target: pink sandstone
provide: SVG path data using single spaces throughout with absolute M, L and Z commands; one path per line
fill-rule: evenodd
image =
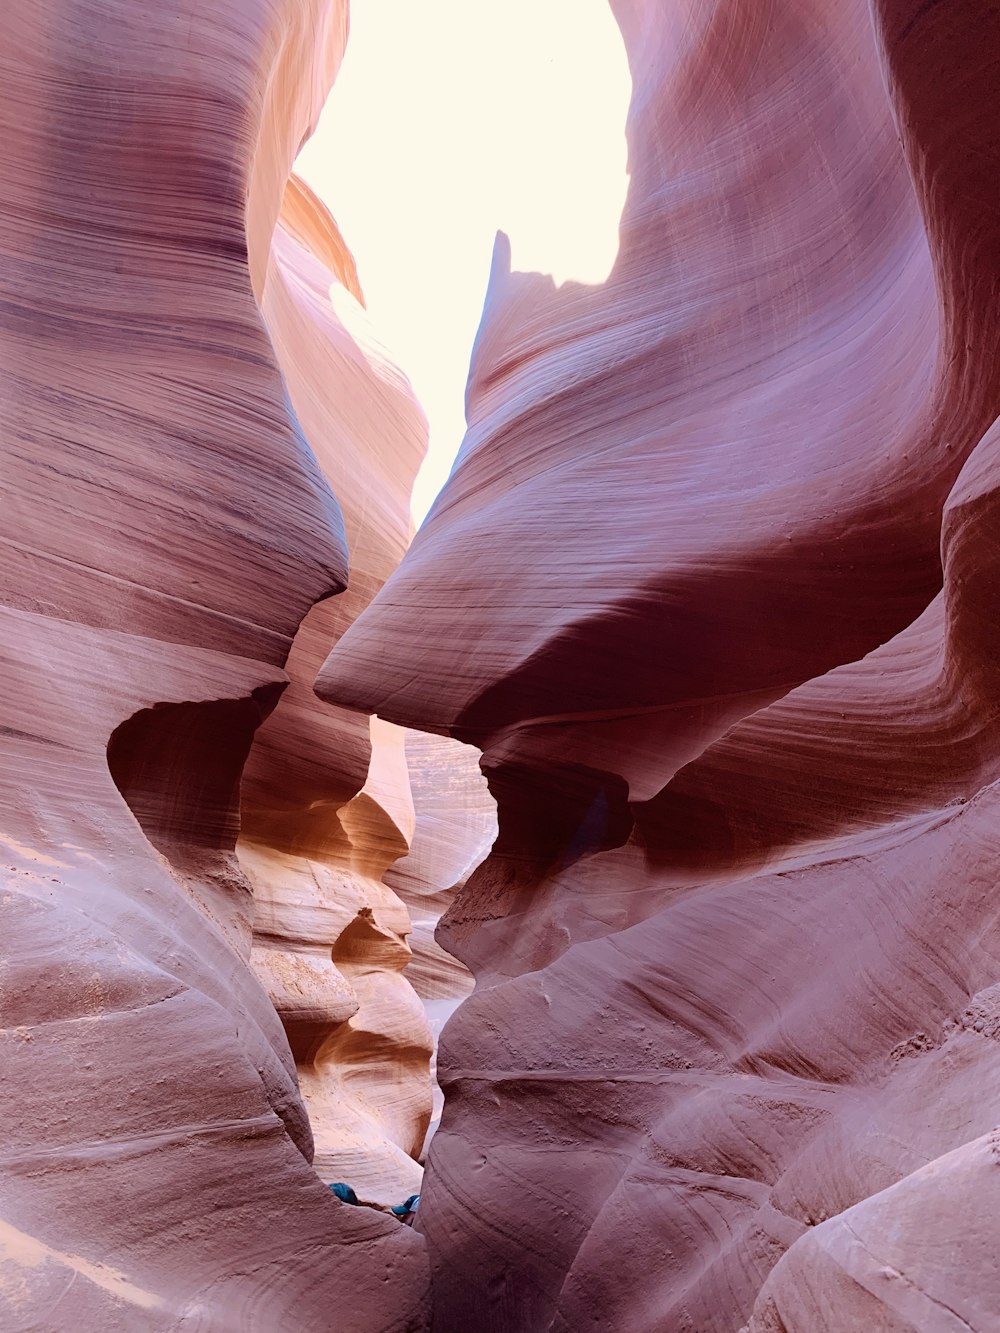
M 431 1035 L 421 1003 L 402 973 L 410 961 L 408 913 L 382 881 L 383 872 L 408 849 L 416 826 L 401 729 L 320 703 L 310 687 L 326 653 L 398 564 L 410 537 L 409 491 L 426 447 L 427 425 L 407 382 L 376 343 L 359 302 L 363 300 L 353 262 L 333 219 L 303 183 L 291 177 L 273 241 L 261 308 L 299 420 L 342 505 L 351 562 L 349 590 L 314 607 L 300 627 L 286 665 L 292 683 L 257 734 L 243 775 L 240 861 L 255 889 L 253 964 L 286 1026 L 316 1145 L 315 1165 L 325 1180 L 349 1182 L 363 1199 L 392 1205 L 419 1191 L 422 1173 L 417 1161 L 432 1112 Z
M 980 0 L 718 0 L 614 0 L 635 80 L 629 134 L 631 183 L 615 270 L 600 289 L 510 273 L 502 239 L 471 369 L 468 431 L 457 469 L 396 575 L 337 645 L 318 681 L 323 697 L 478 745 L 499 808 L 499 841 L 444 919 L 437 938 L 476 973 L 477 989 L 449 1025 L 438 1056 L 446 1106 L 431 1152 L 420 1217 L 434 1272 L 434 1328 L 655 1333 L 944 1333 L 998 1329 L 996 1102 L 1000 1084 L 1000 948 L 995 901 L 997 782 L 994 512 L 998 478 L 1000 222 L 989 165 L 998 153 L 1000 13 Z
M 440 918 L 492 847 L 497 833 L 496 807 L 479 768 L 480 753 L 472 747 L 441 737 L 413 731 L 405 733 L 405 750 L 415 813 L 415 831 L 407 855 L 392 863 L 383 879 L 409 909 L 411 932 L 408 942 L 413 953 L 404 973 L 424 1005 L 429 1025 L 436 1041 L 444 1025 L 472 989 L 475 981 L 467 969 L 436 942 L 435 931 Z M 444 1101 L 435 1082 L 430 1134 L 437 1130 Z
M 501 238 L 470 377 L 468 433 L 458 467 L 408 554 L 407 493 L 425 441 L 413 395 L 365 330 L 351 254 L 326 208 L 289 174 L 336 72 L 347 36 L 346 0 L 208 0 L 199 6 L 27 0 L 0 9 L 3 524 L 0 1329 L 345 1331 L 345 1333 L 979 1333 L 1000 1329 L 997 1258 L 1000 935 L 995 900 L 997 759 L 995 495 L 1000 484 L 1000 217 L 992 183 L 1000 136 L 1000 12 L 985 0 L 611 0 L 631 54 L 630 192 L 610 281 L 597 289 L 513 273 Z M 382 1203 L 420 1182 L 417 1158 L 431 1113 L 430 1030 L 476 977 L 441 1041 L 439 1076 L 447 1094 L 414 1230 L 375 1210 L 340 1204 L 323 1181 L 348 1173 Z
M 252 886 L 236 854 L 241 773 L 249 752 L 247 836 L 273 849 L 281 816 L 267 800 L 270 782 L 298 801 L 312 782 L 334 809 L 353 804 L 352 846 L 368 845 L 367 876 L 406 850 L 393 802 L 368 769 L 368 719 L 306 720 L 305 685 L 338 629 L 323 609 L 348 578 L 344 522 L 329 483 L 356 466 L 382 497 L 363 531 L 346 504 L 361 606 L 406 545 L 406 491 L 422 447 L 422 422 L 399 375 L 371 359 L 319 306 L 309 283 L 335 274 L 350 289 L 350 263 L 325 215 L 288 178 L 293 157 L 318 114 L 347 40 L 346 6 L 329 0 L 213 0 L 200 6 L 16 1 L 0 10 L 0 114 L 4 193 L 0 246 L 4 521 L 0 550 L 5 684 L 0 710 L 4 792 L 1 980 L 4 1144 L 0 1157 L 0 1327 L 12 1330 L 322 1330 L 419 1331 L 427 1326 L 427 1269 L 422 1238 L 390 1217 L 337 1202 L 312 1166 L 313 1139 L 284 1028 L 250 966 Z M 417 1148 L 430 1111 L 429 1038 L 420 1003 L 398 975 L 407 960 L 404 909 L 382 885 L 374 908 L 353 879 L 337 911 L 362 923 L 340 947 L 345 986 L 323 998 L 327 1013 L 378 1006 L 350 970 L 382 949 L 395 969 L 397 1009 L 371 1019 L 373 1032 L 400 1031 L 407 1012 L 423 1043 L 419 1095 L 402 1080 L 392 1136 Z M 358 414 L 380 438 L 389 480 L 376 479 L 357 437 Z M 365 403 L 325 416 L 331 374 L 344 402 L 361 393 Z M 317 762 L 287 750 L 306 721 Z M 292 686 L 259 742 L 253 733 L 279 703 L 290 649 Z M 323 756 L 324 727 L 341 747 L 334 762 Z

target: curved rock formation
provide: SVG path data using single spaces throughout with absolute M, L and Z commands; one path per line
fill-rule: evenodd
M 256 907 L 254 965 L 285 1024 L 316 1141 L 316 1166 L 326 1181 L 349 1181 L 362 1199 L 393 1205 L 419 1190 L 422 1172 L 417 1160 L 431 1114 L 431 1037 L 421 1004 L 402 973 L 410 960 L 407 910 L 381 880 L 385 871 L 411 844 L 414 816 L 401 730 L 319 702 L 311 686 L 325 655 L 399 562 L 411 535 L 409 494 L 428 439 L 426 422 L 408 384 L 375 341 L 366 320 L 353 261 L 331 215 L 301 180 L 289 181 L 272 249 L 261 305 L 294 408 L 342 505 L 351 560 L 350 588 L 313 608 L 299 630 L 286 666 L 292 683 L 256 737 L 243 779 L 240 860 L 254 886 Z
M 456 470 L 398 573 L 341 641 L 319 677 L 325 698 L 477 744 L 499 806 L 499 841 L 446 918 L 438 937 L 476 973 L 477 989 L 449 1025 L 439 1057 L 447 1098 L 419 1214 L 435 1273 L 435 1327 L 709 1333 L 988 1329 L 996 1327 L 994 1086 L 1000 1073 L 1000 945 L 994 900 L 997 760 L 992 535 L 1000 395 L 997 325 L 1000 221 L 988 174 L 998 146 L 1000 14 L 983 0 L 763 0 L 615 0 L 636 86 L 628 128 L 632 178 L 618 263 L 597 290 L 508 273 L 501 241 L 468 389 L 469 432 Z
M 496 806 L 479 768 L 480 755 L 474 748 L 443 737 L 412 731 L 405 734 L 405 751 L 415 815 L 415 830 L 406 856 L 393 863 L 384 877 L 413 915 L 412 959 L 407 972 L 424 1001 L 445 1001 L 467 993 L 472 984 L 467 970 L 452 956 L 442 951 L 434 939 L 434 926 L 471 875 L 488 854 L 497 834 Z
M 0 1202 L 0 1324 L 6 1329 L 329 1329 L 332 1309 L 345 1330 L 419 1330 L 426 1321 L 426 1263 L 420 1238 L 384 1215 L 338 1204 L 311 1168 L 312 1138 L 283 1028 L 249 966 L 250 888 L 234 854 L 241 769 L 254 735 L 288 681 L 281 668 L 308 609 L 344 587 L 347 565 L 342 515 L 296 419 L 255 295 L 267 303 L 270 266 L 282 264 L 307 224 L 290 208 L 272 254 L 271 241 L 293 155 L 316 117 L 346 40 L 346 6 L 326 0 L 245 0 L 238 6 L 15 0 L 0 11 L 0 148 L 5 186 L 0 241 L 4 518 L 0 547 L 5 686 L 0 705 L 4 798 L 0 1039 L 4 1072 Z
M 383 877 L 409 910 L 412 932 L 409 941 L 413 956 L 405 975 L 422 1001 L 436 1043 L 445 1024 L 475 984 L 468 969 L 439 945 L 434 936 L 440 918 L 490 851 L 497 834 L 496 804 L 479 769 L 480 754 L 474 748 L 443 737 L 412 731 L 406 733 L 405 750 L 415 810 L 415 831 L 407 855 L 394 863 Z M 436 1132 L 444 1101 L 435 1080 L 433 1112 L 428 1133 Z

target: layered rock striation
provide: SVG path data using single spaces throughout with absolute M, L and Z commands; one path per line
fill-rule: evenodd
M 497 836 L 497 807 L 479 767 L 480 753 L 473 747 L 440 736 L 412 731 L 405 733 L 405 752 L 415 814 L 414 833 L 407 854 L 388 868 L 383 879 L 407 907 L 412 930 L 408 942 L 413 953 L 404 974 L 422 1002 L 435 1043 L 447 1021 L 475 985 L 470 971 L 435 940 L 437 925 L 467 881 L 488 854 Z M 444 1100 L 435 1078 L 430 1135 L 437 1131 Z
M 324 698 L 477 745 L 499 809 L 499 841 L 443 920 L 437 938 L 475 973 L 478 985 L 445 1032 L 438 1062 L 447 1097 L 419 1215 L 434 1269 L 436 1328 L 803 1333 L 995 1328 L 1000 1290 L 993 1259 L 1000 966 L 995 894 L 997 777 L 993 523 L 997 470 L 999 217 L 987 167 L 997 152 L 999 15 L 985 2 L 612 0 L 629 50 L 635 91 L 628 126 L 631 178 L 616 268 L 600 289 L 511 273 L 501 238 L 468 390 L 469 430 L 455 472 L 400 569 L 337 646 L 319 678 Z
M 346 41 L 346 5 L 325 0 L 241 0 L 240 4 L 14 3 L 0 11 L 0 141 L 5 197 L 0 219 L 0 401 L 4 448 L 0 596 L 5 683 L 0 709 L 3 796 L 0 994 L 4 1141 L 0 1157 L 0 1326 L 6 1329 L 329 1329 L 331 1317 L 350 1330 L 416 1330 L 426 1326 L 427 1272 L 422 1239 L 390 1217 L 337 1203 L 313 1168 L 313 1139 L 285 1029 L 250 966 L 253 888 L 268 854 L 299 869 L 323 841 L 321 814 L 294 836 L 283 817 L 305 799 L 328 804 L 327 838 L 341 838 L 367 878 L 338 880 L 319 935 L 340 950 L 316 1021 L 342 1021 L 353 1004 L 380 1041 L 389 1031 L 420 1047 L 425 1090 L 387 1099 L 402 1110 L 384 1135 L 418 1145 L 430 1108 L 427 1023 L 404 982 L 406 913 L 377 877 L 406 847 L 407 781 L 379 783 L 368 719 L 319 720 L 305 684 L 343 622 L 326 610 L 348 580 L 346 526 L 332 490 L 354 466 L 377 496 L 363 525 L 347 504 L 356 610 L 406 544 L 405 491 L 423 442 L 421 419 L 399 375 L 349 336 L 326 291 L 335 279 L 350 293 L 350 262 L 328 217 L 297 184 L 285 189 L 293 158 L 319 112 Z M 281 883 L 260 897 L 266 937 L 280 933 Z M 246 854 L 236 852 L 242 771 L 248 756 Z
M 330 213 L 295 176 L 287 185 L 263 291 L 262 310 L 299 420 L 340 500 L 351 557 L 350 588 L 314 606 L 299 629 L 286 665 L 291 685 L 256 735 L 243 776 L 240 860 L 254 887 L 256 910 L 252 962 L 282 1019 L 292 1048 L 316 1143 L 316 1167 L 327 1181 L 348 1181 L 364 1200 L 395 1204 L 420 1189 L 419 1155 L 432 1111 L 431 1034 L 420 1001 L 402 974 L 410 960 L 408 911 L 381 878 L 390 865 L 410 850 L 415 821 L 402 729 L 319 702 L 311 686 L 325 655 L 398 564 L 411 536 L 409 494 L 427 443 L 427 425 L 408 383 L 373 337 L 352 259 Z
M 426 433 L 408 385 L 365 329 L 357 273 L 333 218 L 290 171 L 344 51 L 347 6 L 332 0 L 244 0 L 200 6 L 15 1 L 0 13 L 0 353 L 4 462 L 0 613 L 3 629 L 0 1026 L 5 1139 L 0 1156 L 0 1326 L 6 1329 L 418 1330 L 439 1329 L 804 1332 L 995 1329 L 1000 999 L 994 512 L 1000 477 L 1000 220 L 989 173 L 998 149 L 1000 15 L 984 0 L 612 0 L 632 60 L 631 183 L 615 271 L 600 289 L 512 273 L 501 239 L 468 387 L 469 432 L 453 477 L 408 555 L 407 496 Z M 419 1188 L 433 1032 L 467 995 L 444 1036 L 439 1069 L 448 1096 L 415 1229 L 333 1199 L 323 1180 L 345 1178 L 383 1204 Z

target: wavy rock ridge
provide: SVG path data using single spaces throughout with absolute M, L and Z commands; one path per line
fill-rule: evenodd
M 0 991 L 4 1140 L 0 1156 L 0 1325 L 5 1329 L 329 1329 L 332 1312 L 350 1330 L 420 1330 L 427 1325 L 427 1267 L 421 1237 L 382 1214 L 337 1203 L 313 1168 L 313 1138 L 285 1029 L 249 964 L 252 952 L 266 981 L 288 979 L 280 957 L 287 938 L 330 984 L 316 1013 L 305 985 L 284 1017 L 301 1057 L 310 1020 L 322 1039 L 358 1014 L 365 1026 L 350 1051 L 353 1090 L 340 1109 L 347 1143 L 363 1100 L 383 1121 L 362 1146 L 371 1176 L 419 1147 L 430 1112 L 429 1033 L 420 1003 L 400 975 L 408 960 L 406 911 L 379 877 L 407 849 L 414 819 L 400 732 L 320 706 L 306 687 L 329 645 L 398 559 L 408 538 L 407 490 L 424 444 L 424 423 L 407 387 L 357 328 L 353 265 L 330 217 L 289 174 L 293 157 L 319 112 L 346 42 L 346 6 L 329 0 L 241 0 L 241 4 L 15 3 L 0 11 L 0 101 L 4 194 L 0 225 L 0 395 L 5 451 L 0 597 L 5 684 L 0 710 L 3 791 Z M 314 1110 L 321 1171 L 337 1077 L 302 1087 Z M 365 1034 L 398 1055 L 396 1086 L 373 1095 Z M 294 904 L 295 884 L 312 864 L 311 896 Z M 330 603 L 347 579 L 347 542 L 354 566 L 351 593 Z
M 408 384 L 374 340 L 360 304 L 363 300 L 354 265 L 332 217 L 295 176 L 287 185 L 263 292 L 262 310 L 299 420 L 342 506 L 352 566 L 348 591 L 315 606 L 302 624 L 286 662 L 291 685 L 257 734 L 243 775 L 240 862 L 254 886 L 255 917 L 252 961 L 288 1033 L 316 1144 L 315 1165 L 325 1179 L 349 1181 L 363 1199 L 392 1204 L 419 1190 L 422 1172 L 417 1160 L 431 1113 L 431 1037 L 422 1005 L 402 973 L 411 959 L 406 908 L 381 880 L 388 867 L 409 850 L 416 824 L 401 729 L 320 703 L 311 686 L 326 653 L 398 564 L 411 534 L 409 492 L 426 447 L 427 425 Z
M 988 183 L 998 141 L 1000 14 L 983 0 L 713 0 L 612 0 L 629 50 L 635 91 L 628 126 L 631 178 L 616 268 L 601 289 L 510 273 L 501 241 L 468 387 L 469 431 L 455 472 L 399 570 L 332 652 L 317 686 L 326 699 L 476 744 L 499 805 L 499 841 L 443 921 L 438 938 L 476 973 L 477 989 L 449 1025 L 438 1059 L 447 1099 L 420 1213 L 434 1272 L 436 1329 L 807 1332 L 996 1329 L 1000 1287 L 994 1262 L 1000 953 L 995 897 L 997 794 L 993 507 L 998 486 L 1000 212 Z

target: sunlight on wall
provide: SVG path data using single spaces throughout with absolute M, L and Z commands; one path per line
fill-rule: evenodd
M 315 135 L 300 155 L 296 168 L 332 210 L 354 255 L 374 328 L 409 376 L 431 422 L 430 451 L 414 490 L 413 513 L 419 523 L 447 476 L 464 432 L 463 400 L 469 360 L 485 293 L 495 232 L 502 228 L 512 239 L 514 267 L 551 273 L 557 280 L 601 281 L 607 276 L 618 249 L 617 229 L 627 187 L 624 127 L 631 87 L 624 47 L 607 0 L 353 0 L 350 39 L 344 65 Z

